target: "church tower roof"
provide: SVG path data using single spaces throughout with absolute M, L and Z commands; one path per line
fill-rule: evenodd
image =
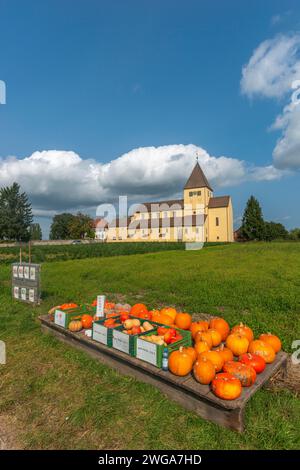
M 193 170 L 184 187 L 184 189 L 192 189 L 206 187 L 212 191 L 213 191 L 205 175 L 198 162 L 198 160 Z

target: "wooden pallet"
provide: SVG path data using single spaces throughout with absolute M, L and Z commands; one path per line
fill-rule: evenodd
M 237 400 L 227 401 L 218 398 L 211 391 L 209 386 L 198 384 L 191 374 L 184 377 L 178 377 L 168 372 L 163 371 L 147 363 L 119 351 L 96 342 L 86 337 L 83 332 L 74 333 L 51 322 L 48 315 L 39 316 L 41 323 L 42 331 L 53 335 L 62 341 L 86 352 L 92 357 L 124 374 L 153 385 L 158 388 L 171 399 L 179 403 L 184 407 L 196 413 L 203 418 L 223 426 L 242 432 L 244 431 L 244 413 L 246 404 L 253 394 L 267 382 L 281 368 L 286 369 L 287 354 L 283 352 L 278 353 L 274 362 L 266 366 L 265 371 L 257 376 L 255 384 L 248 388 L 243 388 L 242 395 Z

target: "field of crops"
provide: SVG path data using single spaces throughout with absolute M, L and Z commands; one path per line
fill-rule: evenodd
M 285 390 L 260 390 L 248 403 L 246 415 L 246 432 L 241 435 L 205 421 L 166 398 L 155 388 L 119 374 L 54 339 L 41 334 L 37 316 L 57 304 L 70 301 L 83 302 L 92 301 L 98 293 L 105 293 L 112 301 L 145 302 L 150 308 L 172 305 L 191 313 L 202 312 L 221 315 L 232 325 L 242 321 L 248 324 L 257 334 L 263 331 L 272 331 L 282 339 L 284 350 L 292 352 L 292 341 L 300 338 L 300 243 L 259 243 L 216 246 L 196 252 L 182 250 L 85 259 L 43 263 L 42 271 L 43 304 L 35 308 L 11 300 L 10 267 L 4 264 L 0 270 L 0 338 L 7 343 L 8 361 L 6 366 L 0 366 L 0 417 L 14 429 L 14 437 L 20 448 L 61 449 L 133 449 L 297 449 L 300 443 L 299 426 L 300 401 L 296 393 Z M 109 249 L 119 250 L 119 245 L 110 245 Z

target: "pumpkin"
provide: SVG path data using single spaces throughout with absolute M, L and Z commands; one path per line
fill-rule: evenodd
M 201 354 L 202 352 L 209 351 L 210 349 L 210 348 L 206 341 L 199 341 L 195 343 L 194 349 L 197 355 Z
M 90 329 L 92 326 L 93 321 L 93 317 L 91 315 L 85 314 L 84 314 L 81 319 L 82 325 L 84 329 Z
M 159 322 L 154 318 L 158 318 L 160 315 L 160 311 L 158 310 L 152 310 L 148 312 L 150 314 L 152 322 L 153 321 Z
M 139 303 L 132 306 L 130 311 L 130 315 L 138 317 L 141 315 L 139 314 L 144 314 L 148 312 L 147 306 L 141 303 Z
M 231 331 L 232 334 L 236 333 L 242 336 L 246 336 L 247 340 L 248 338 L 249 343 L 254 340 L 254 335 L 252 329 L 246 325 L 245 325 L 242 323 L 240 323 L 240 324 L 233 327 Z
M 222 341 L 225 341 L 230 331 L 230 328 L 228 323 L 222 318 L 216 317 L 218 318 L 213 318 L 210 322 L 209 327 L 212 329 L 219 331 L 220 335 L 221 333 Z
M 190 347 L 184 347 L 183 350 L 185 353 L 189 354 L 193 361 L 193 365 L 197 359 L 197 353 L 195 349 L 193 347 L 189 346 Z
M 199 354 L 198 358 L 201 359 L 205 358 L 209 360 L 214 364 L 216 372 L 218 372 L 222 370 L 224 363 L 224 361 L 222 357 L 218 352 L 214 351 L 205 351 L 200 354 Z
M 107 301 L 105 301 L 104 308 L 108 310 L 114 309 L 115 305 L 115 303 Z M 97 306 L 97 302 L 96 300 L 96 304 Z
M 69 330 L 73 332 L 77 332 L 81 330 L 82 328 L 82 322 L 79 320 L 72 320 L 69 324 L 68 326 Z
M 160 323 L 166 325 L 173 325 L 173 321 L 171 317 L 169 315 L 165 314 L 160 314 L 159 317 L 158 323 Z
M 197 381 L 202 384 L 206 384 L 207 385 L 211 383 L 215 376 L 215 367 L 211 361 L 205 358 L 201 358 L 203 359 L 198 359 L 194 365 L 193 370 L 194 376 Z
M 218 330 L 210 328 L 207 332 L 208 333 L 211 335 L 212 341 L 212 345 L 215 347 L 221 344 L 222 338 L 221 334 Z
M 200 341 L 204 341 L 208 344 L 209 348 L 210 349 L 211 349 L 213 345 L 212 338 L 209 332 L 208 331 L 204 332 L 202 332 L 198 331 L 195 337 L 195 343 L 199 342 Z
M 202 332 L 207 331 L 209 327 L 209 325 L 207 321 L 199 321 L 195 322 L 192 322 L 190 329 L 193 338 L 194 340 L 196 335 L 198 331 Z
M 75 303 L 65 303 L 63 304 L 56 308 L 62 309 L 60 310 L 65 310 L 77 308 L 79 306 Z
M 249 353 L 245 353 L 239 357 L 239 362 L 249 365 L 257 372 L 255 373 L 260 373 L 265 369 L 266 365 L 266 363 L 263 357 L 256 354 Z
M 219 348 L 215 349 L 222 357 L 224 361 L 224 363 L 228 361 L 232 361 L 234 357 L 232 351 L 228 348 L 223 345 L 225 344 L 222 344 Z
M 174 324 L 177 313 L 176 309 L 171 307 L 165 307 L 159 312 L 163 315 L 167 315 L 171 317 L 172 319 L 172 324 L 173 322 Z
M 233 400 L 238 398 L 241 394 L 242 390 L 242 386 L 240 380 L 228 373 L 221 373 L 216 375 L 212 382 L 212 390 L 215 395 L 220 398 L 226 400 Z
M 266 333 L 268 334 L 264 334 L 260 335 L 259 339 L 267 343 L 274 349 L 275 353 L 278 353 L 281 349 L 281 342 L 278 336 L 274 335 L 270 333 Z
M 249 345 L 249 340 L 244 336 L 234 333 L 228 336 L 226 340 L 226 345 L 232 352 L 235 356 L 239 356 L 247 352 Z
M 186 313 L 178 313 L 176 316 L 175 321 L 175 325 L 179 328 L 185 330 L 189 330 L 191 326 L 192 322 L 192 318 L 190 314 Z
M 231 374 L 240 380 L 243 387 L 247 387 L 252 386 L 256 379 L 256 373 L 253 367 L 250 366 L 237 361 L 227 361 L 229 362 L 225 363 L 223 368 L 224 372 Z
M 183 347 L 180 347 L 179 350 L 175 351 L 172 352 L 169 357 L 169 370 L 175 375 L 180 376 L 184 376 L 190 373 L 193 367 L 193 361 L 191 355 L 186 352 L 185 352 Z
M 274 361 L 275 357 L 275 352 L 273 348 L 267 343 L 261 340 L 255 340 L 250 343 L 248 351 L 249 353 L 256 354 L 264 358 L 265 362 L 267 363 L 271 363 Z

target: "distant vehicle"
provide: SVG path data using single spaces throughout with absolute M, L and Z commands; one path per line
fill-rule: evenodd
M 71 244 L 80 244 L 83 242 L 80 240 L 73 240 Z

